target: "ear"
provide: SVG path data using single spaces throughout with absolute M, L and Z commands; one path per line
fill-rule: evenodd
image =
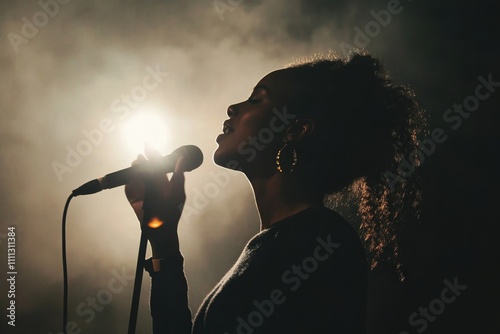
M 295 122 L 291 123 L 288 127 L 285 132 L 284 141 L 287 142 L 299 141 L 309 136 L 313 132 L 315 125 L 313 119 L 296 119 Z

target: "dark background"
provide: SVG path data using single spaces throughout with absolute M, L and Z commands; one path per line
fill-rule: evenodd
M 0 6 L 0 113 L 0 154 L 2 158 L 0 224 L 2 333 L 59 333 L 62 314 L 62 284 L 60 238 L 60 218 L 65 198 L 78 184 L 128 165 L 142 149 L 131 145 L 130 131 L 143 115 L 156 114 L 157 122 L 166 124 L 158 137 L 159 148 L 165 155 L 182 144 L 198 144 L 205 154 L 205 165 L 187 176 L 188 206 L 196 207 L 194 200 L 212 182 L 214 173 L 222 173 L 210 159 L 228 105 L 247 98 L 256 82 L 265 74 L 297 58 L 331 50 L 342 54 L 341 42 L 355 46 L 356 31 L 375 19 L 369 12 L 386 9 L 389 1 L 233 1 L 230 9 L 219 15 L 212 1 L 72 1 L 60 6 L 57 13 L 16 51 L 8 38 L 11 33 L 22 35 L 23 16 L 30 20 L 42 7 L 35 1 L 1 1 Z M 433 320 L 428 322 L 425 333 L 500 333 L 499 279 L 496 225 L 497 192 L 499 87 L 454 131 L 443 119 L 444 112 L 474 93 L 480 76 L 499 82 L 499 27 L 494 1 L 400 1 L 401 10 L 364 45 L 368 51 L 379 57 L 396 82 L 408 84 L 415 90 L 419 103 L 429 114 L 429 129 L 442 128 L 448 136 L 415 172 L 423 184 L 423 207 L 420 223 L 409 223 L 402 231 L 401 253 L 407 280 L 402 284 L 391 269 L 383 265 L 370 273 L 369 333 L 416 333 L 423 327 L 410 324 L 409 316 L 439 299 L 448 279 L 468 287 Z M 76 311 L 78 306 L 106 290 L 115 270 L 133 274 L 139 229 L 120 188 L 92 196 L 74 199 L 68 217 L 68 255 L 70 275 L 70 321 L 75 321 L 82 333 L 122 333 L 126 331 L 132 285 L 131 281 L 90 320 Z M 222 189 L 181 222 L 180 235 L 190 289 L 190 305 L 194 313 L 203 298 L 237 258 L 246 241 L 258 231 L 258 218 L 247 181 L 238 173 L 224 172 L 228 182 Z M 67 151 L 85 139 L 81 131 L 97 128 L 103 118 L 110 118 L 115 126 L 72 171 L 58 178 L 51 165 L 55 162 L 64 163 Z M 169 75 L 123 120 L 112 109 L 113 101 L 142 83 L 147 65 L 154 68 L 158 65 Z M 7 326 L 6 239 L 7 226 L 15 226 L 17 234 L 16 327 Z M 138 333 L 149 332 L 148 281 L 144 279 Z

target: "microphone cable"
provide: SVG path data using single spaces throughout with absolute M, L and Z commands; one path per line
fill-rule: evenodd
M 62 334 L 66 334 L 66 330 L 68 319 L 68 275 L 67 264 L 66 241 L 66 218 L 69 205 L 71 200 L 74 196 L 72 193 L 68 198 L 64 207 L 62 219 L 62 251 L 63 273 L 63 330 Z

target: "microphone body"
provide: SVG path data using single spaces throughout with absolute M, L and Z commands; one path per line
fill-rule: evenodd
M 184 157 L 183 167 L 184 167 L 183 171 L 190 171 L 199 167 L 203 161 L 203 155 L 201 151 L 197 146 L 191 145 L 185 145 L 177 149 L 169 155 L 162 157 L 160 161 L 156 162 L 146 162 L 108 174 L 103 177 L 87 182 L 72 192 L 72 196 L 86 195 L 96 193 L 105 189 L 109 189 L 124 185 L 139 175 L 155 170 L 160 170 L 165 173 L 173 172 L 179 158 Z

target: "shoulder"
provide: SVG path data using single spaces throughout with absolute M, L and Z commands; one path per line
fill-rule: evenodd
M 348 242 L 360 243 L 358 234 L 354 228 L 341 216 L 337 213 L 323 206 L 316 206 L 304 210 L 293 216 L 278 223 L 279 225 L 273 231 L 274 237 L 278 240 L 285 242 L 300 243 L 307 243 L 313 241 L 317 241 L 318 238 L 327 238 L 341 244 Z
M 364 266 L 365 254 L 357 232 L 345 219 L 335 212 L 322 206 L 317 206 L 306 209 L 275 224 L 269 228 L 261 232 L 249 241 L 242 253 L 238 262 L 245 267 L 249 262 L 267 264 L 279 267 L 301 262 L 312 257 L 328 258 L 327 264 L 333 262 L 339 265 L 349 263 Z

